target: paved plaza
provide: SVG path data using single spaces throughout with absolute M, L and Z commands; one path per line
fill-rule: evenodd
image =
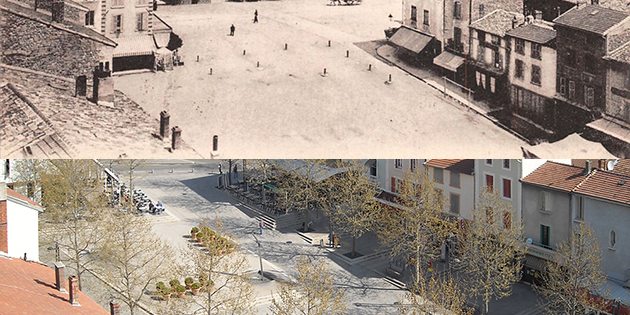
M 368 152 L 375 157 L 423 155 L 440 157 L 500 155 L 504 157 L 520 157 L 523 142 L 476 113 L 471 112 L 426 84 L 397 68 L 384 63 L 354 44 L 384 38 L 384 29 L 397 24 L 388 18 L 388 14 L 400 19 L 401 2 L 393 0 L 371 0 L 355 6 L 328 6 L 325 0 L 289 0 L 256 2 L 220 2 L 190 6 L 161 6 L 158 11 L 185 43 L 180 52 L 186 65 L 167 72 L 124 75 L 116 78 L 116 86 L 140 104 L 147 112 L 156 117 L 165 109 L 171 114 L 171 124 L 183 127 L 183 139 L 203 156 L 210 157 L 212 135 L 218 135 L 220 158 L 233 157 L 246 158 L 266 156 L 298 157 L 329 156 L 359 157 Z M 253 24 L 253 11 L 258 10 L 260 23 Z M 231 23 L 236 27 L 235 36 L 228 36 Z M 393 84 L 384 84 L 391 73 Z

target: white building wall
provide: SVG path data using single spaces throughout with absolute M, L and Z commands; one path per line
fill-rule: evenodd
M 508 80 L 514 85 L 533 92 L 539 95 L 549 98 L 554 98 L 556 91 L 556 50 L 547 46 L 542 46 L 541 51 L 541 60 L 531 57 L 532 42 L 525 41 L 524 56 L 513 50 L 510 56 L 510 63 Z M 531 84 L 532 65 L 540 66 L 541 72 L 541 85 Z M 524 63 L 523 78 L 515 78 L 516 59 L 520 60 Z M 511 47 L 516 47 L 516 40 L 511 37 Z
M 38 223 L 38 217 L 39 211 L 34 209 L 31 205 L 21 200 L 11 197 L 7 197 L 7 226 L 8 252 L 9 256 L 23 258 L 26 252 L 27 258 L 29 260 L 39 261 Z
M 460 187 L 455 187 L 451 185 L 451 172 L 448 170 L 443 170 L 443 183 L 436 182 L 434 179 L 435 167 L 428 167 L 429 174 L 434 183 L 435 188 L 442 190 L 446 199 L 445 208 L 443 212 L 463 218 L 468 220 L 472 220 L 473 208 L 475 203 L 474 182 L 474 176 L 460 173 Z M 460 213 L 458 214 L 450 212 L 450 198 L 451 194 L 456 194 L 460 196 Z
M 510 159 L 510 163 L 509 168 L 503 167 L 503 159 L 493 159 L 491 164 L 487 164 L 485 159 L 475 159 L 475 169 L 476 201 L 479 203 L 482 190 L 486 185 L 486 174 L 494 175 L 494 190 L 498 191 L 500 195 L 503 195 L 503 179 L 508 179 L 511 183 L 511 198 L 502 197 L 503 199 L 511 205 L 518 216 L 514 219 L 521 223 L 522 214 L 521 209 L 522 204 L 521 199 L 521 192 L 522 190 L 520 181 L 523 167 L 521 160 L 514 159 Z

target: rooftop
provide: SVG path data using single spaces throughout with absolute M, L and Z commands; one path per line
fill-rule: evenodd
M 110 313 L 83 293 L 79 291 L 78 295 L 80 306 L 73 306 L 69 301 L 69 294 L 62 293 L 57 290 L 55 284 L 55 274 L 54 270 L 42 264 L 35 262 L 29 262 L 19 259 L 13 259 L 0 256 L 0 292 L 0 313 L 5 314 L 60 314 L 86 315 L 99 314 L 106 315 Z M 68 288 L 67 278 L 64 286 Z
M 569 10 L 555 19 L 554 23 L 576 29 L 603 35 L 607 33 L 610 29 L 628 18 L 628 14 L 622 11 L 615 10 L 597 5 L 579 5 Z
M 4 11 L 12 13 L 22 17 L 27 18 L 58 29 L 89 39 L 96 41 L 109 46 L 115 47 L 116 43 L 105 36 L 85 26 L 76 24 L 70 21 L 65 21 L 62 23 L 53 22 L 50 13 L 41 10 L 35 11 L 25 3 L 12 1 L 13 0 L 0 0 L 0 8 Z
M 474 159 L 431 159 L 424 164 L 431 167 L 444 169 L 470 175 L 474 173 Z
M 575 188 L 574 192 L 585 195 L 604 199 L 626 204 L 630 204 L 630 177 L 601 170 L 598 169 L 592 172 L 592 174 L 582 184 Z
M 524 18 L 522 14 L 514 12 L 510 12 L 500 9 L 498 9 L 471 23 L 470 27 L 472 28 L 502 37 L 505 36 L 506 32 L 512 29 L 512 22 L 515 16 L 517 19 L 517 25 L 523 22 Z
M 37 158 L 62 157 L 82 158 L 93 157 L 94 151 L 104 158 L 114 158 L 132 156 L 140 158 L 163 157 L 167 154 L 172 158 L 200 156 L 185 143 L 182 148 L 171 153 L 167 150 L 169 143 L 154 136 L 158 130 L 159 120 L 150 116 L 136 103 L 119 91 L 115 91 L 115 102 L 113 106 L 103 106 L 92 103 L 84 97 L 75 97 L 75 84 L 73 80 L 21 68 L 2 65 L 2 74 L 0 81 L 4 92 L 12 98 L 2 98 L 2 144 L 3 158 Z M 31 142 L 26 141 L 33 139 L 45 139 L 39 141 L 58 140 L 53 154 L 48 151 L 33 151 L 33 155 L 25 155 L 26 150 L 21 150 L 27 146 L 34 148 Z M 73 145 L 71 150 L 62 152 L 57 150 L 69 144 Z M 28 139 L 21 135 L 24 130 L 30 132 Z M 10 81 L 13 90 L 5 88 Z M 5 111 L 14 114 L 5 116 Z M 17 91 L 12 97 L 10 91 Z M 5 148 L 12 148 L 11 153 Z M 22 97 L 17 99 L 18 92 Z
M 571 191 L 587 177 L 584 173 L 584 168 L 562 164 L 556 162 L 548 161 L 539 167 L 527 176 L 521 180 L 522 182 L 569 192 Z
M 42 206 L 38 204 L 26 197 L 10 188 L 6 188 L 7 196 L 8 196 L 19 199 L 33 206 L 41 208 Z
M 546 25 L 541 22 L 536 22 L 519 26 L 506 32 L 507 35 L 532 42 L 541 44 L 545 44 L 555 39 L 556 35 L 556 31 L 551 27 Z

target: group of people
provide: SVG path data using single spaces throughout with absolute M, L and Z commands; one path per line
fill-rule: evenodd
M 254 15 L 253 23 L 257 23 L 259 22 L 258 17 L 258 12 L 259 11 L 255 10 Z M 235 32 L 235 27 L 233 23 L 230 27 L 230 36 L 234 36 Z

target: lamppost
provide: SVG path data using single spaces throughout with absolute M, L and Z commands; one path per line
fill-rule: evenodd
M 255 240 L 258 246 L 258 252 L 259 256 L 260 268 L 261 281 L 265 280 L 264 279 L 264 274 L 262 261 L 261 250 L 261 243 L 257 238 L 254 233 L 253 231 L 252 233 L 251 233 Z

